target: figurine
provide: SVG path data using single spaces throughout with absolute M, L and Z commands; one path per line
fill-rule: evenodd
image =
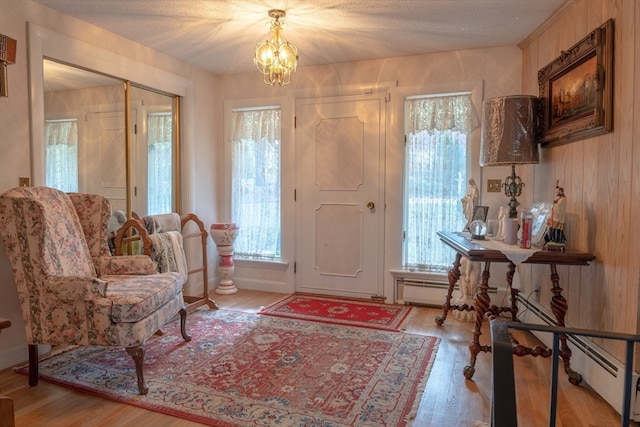
M 556 196 L 553 203 L 551 214 L 547 222 L 548 228 L 545 237 L 546 245 L 548 249 L 563 250 L 566 242 L 566 238 L 564 232 L 566 209 L 566 197 L 563 188 L 559 186 L 559 179 L 556 182 Z
M 509 208 L 505 206 L 499 206 L 498 223 L 498 229 L 495 235 L 495 240 L 504 241 L 506 232 L 504 224 L 504 218 L 508 218 Z
M 460 277 L 458 283 L 460 293 L 459 297 L 455 300 L 455 304 L 464 305 L 472 308 L 474 304 L 473 298 L 476 292 L 478 284 L 480 280 L 481 266 L 480 262 L 475 261 L 471 261 L 463 257 L 460 266 Z M 468 179 L 469 186 L 467 192 L 461 200 L 462 210 L 467 222 L 464 229 L 466 231 L 473 219 L 474 211 L 478 201 L 479 194 L 479 190 L 474 179 Z M 475 318 L 475 313 L 471 311 L 460 310 L 455 310 L 453 314 L 457 319 L 472 322 Z
M 462 208 L 463 213 L 466 219 L 466 224 L 464 230 L 467 230 L 468 226 L 472 222 L 475 208 L 477 204 L 479 195 L 479 190 L 475 181 L 472 177 L 468 182 L 469 186 L 465 195 L 461 200 Z
M 475 303 L 474 301 L 474 297 L 477 291 L 477 287 L 480 282 L 481 276 L 481 263 L 476 261 L 471 261 L 464 257 L 462 257 L 460 263 L 460 277 L 458 283 L 460 294 L 454 303 L 462 306 L 473 307 Z M 470 322 L 475 320 L 475 314 L 473 311 L 461 310 L 455 310 L 452 315 L 459 320 Z

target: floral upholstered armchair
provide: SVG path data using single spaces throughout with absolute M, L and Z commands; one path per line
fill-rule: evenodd
M 23 316 L 29 350 L 29 384 L 35 386 L 38 381 L 38 344 L 61 345 L 94 345 L 124 347 L 134 360 L 140 394 L 146 394 L 148 390 L 143 373 L 145 341 L 176 315 L 180 314 L 182 335 L 186 342 L 191 339 L 186 332 L 186 311 L 182 293 L 184 281 L 177 273 L 158 273 L 155 264 L 146 256 L 111 257 L 107 242 L 107 229 L 110 213 L 110 202 L 101 195 L 69 193 L 46 187 L 20 187 L 8 191 L 0 196 L 0 229 L 13 272 Z

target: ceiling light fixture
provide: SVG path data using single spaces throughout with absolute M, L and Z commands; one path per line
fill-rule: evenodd
M 298 58 L 298 52 L 295 46 L 282 39 L 282 25 L 285 23 L 279 19 L 286 16 L 286 12 L 278 9 L 272 9 L 267 13 L 272 19 L 270 27 L 272 34 L 272 38 L 263 42 L 258 43 L 256 47 L 254 62 L 255 66 L 263 75 L 263 79 L 264 83 L 272 86 L 278 83 L 281 87 L 290 83 L 291 73 L 296 71 Z

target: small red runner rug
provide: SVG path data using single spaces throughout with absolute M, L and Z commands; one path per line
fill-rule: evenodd
M 312 296 L 299 294 L 294 294 L 261 310 L 259 314 L 323 322 L 328 323 L 355 326 L 394 331 L 400 330 L 402 323 L 411 311 L 411 306 L 385 304 L 363 301 L 348 300 L 329 297 Z
M 223 310 L 198 310 L 188 316 L 187 329 L 194 339 L 187 343 L 181 338 L 178 321 L 167 325 L 162 336 L 153 336 L 146 344 L 145 377 L 149 387 L 148 395 L 139 396 L 133 359 L 121 348 L 79 347 L 40 361 L 40 379 L 95 395 L 204 424 L 222 427 L 269 427 L 298 426 L 347 427 L 377 426 L 400 427 L 409 425 L 414 418 L 436 354 L 439 339 L 434 337 L 327 324 Z M 32 420 L 32 425 L 47 425 L 46 412 L 41 419 Z M 27 367 L 18 370 L 24 374 L 28 372 Z

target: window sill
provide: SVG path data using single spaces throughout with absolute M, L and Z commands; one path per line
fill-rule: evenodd
M 238 258 L 234 257 L 233 259 L 234 265 L 238 267 L 263 269 L 283 271 L 287 270 L 289 266 L 289 262 L 278 260 L 267 260 L 247 258 Z

